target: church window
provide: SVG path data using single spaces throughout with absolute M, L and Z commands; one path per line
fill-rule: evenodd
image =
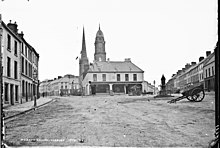
M 93 81 L 97 81 L 97 74 L 93 74 Z
M 125 74 L 125 81 L 129 81 L 129 75 L 127 74 Z
M 117 74 L 117 81 L 120 81 L 120 74 Z

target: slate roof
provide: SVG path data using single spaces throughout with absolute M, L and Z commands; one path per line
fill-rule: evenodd
M 88 71 L 88 73 L 99 72 L 117 72 L 115 73 L 120 72 L 141 72 L 141 73 L 145 72 L 133 63 L 130 61 L 97 61 L 95 62 L 94 63 L 90 65 L 90 67 Z
M 215 56 L 215 53 L 214 52 L 212 53 L 208 56 L 204 62 L 204 66 L 205 65 L 210 61 L 213 56 Z

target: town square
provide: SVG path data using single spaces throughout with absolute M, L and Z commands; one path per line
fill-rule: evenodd
M 137 2 L 133 0 L 98 0 L 68 1 L 52 0 L 44 1 L 24 0 L 20 1 L 2 0 L 0 4 L 0 58 L 1 134 L 1 147 L 8 147 L 206 147 L 210 148 L 219 147 L 219 54 L 217 9 L 218 5 L 216 0 L 197 0 L 193 1 L 187 0 L 147 0 L 141 0 Z

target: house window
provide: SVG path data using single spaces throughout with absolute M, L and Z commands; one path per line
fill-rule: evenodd
M 25 73 L 27 76 L 28 72 L 28 63 L 26 59 L 25 61 Z
M 102 74 L 102 77 L 103 81 L 106 81 L 106 74 Z
M 24 44 L 22 42 L 22 54 L 24 54 Z
M 22 56 L 22 62 L 21 63 L 22 69 L 22 73 L 24 73 L 24 58 Z
M 18 78 L 17 73 L 17 67 L 18 69 L 17 65 L 17 61 L 14 61 L 14 78 L 17 79 Z
M 117 74 L 117 81 L 120 81 L 120 74 Z
M 207 68 L 206 70 L 206 79 L 207 77 Z
M 8 99 L 8 85 L 9 87 L 8 83 L 5 83 L 5 87 L 4 94 L 5 100 L 7 103 Z
M 14 41 L 14 53 L 17 57 L 17 41 Z
M 25 55 L 27 58 L 27 46 L 25 46 Z
M 93 81 L 97 81 L 97 74 L 93 74 Z
M 32 77 L 32 67 L 30 63 L 29 64 L 29 77 Z
M 65 89 L 67 89 L 67 85 L 66 84 Z
M 125 81 L 129 81 L 129 75 L 127 74 L 125 74 Z
M 10 77 L 11 75 L 11 60 L 8 56 L 7 58 L 7 76 Z
M 8 33 L 7 38 L 7 49 L 10 50 L 11 50 L 11 37 Z
M 63 89 L 63 85 L 62 84 L 61 89 Z
M 137 81 L 137 74 L 133 74 L 133 81 Z
M 212 75 L 216 75 L 214 73 L 214 67 L 212 65 Z
M 211 76 L 210 71 L 210 67 L 208 70 L 209 78 Z

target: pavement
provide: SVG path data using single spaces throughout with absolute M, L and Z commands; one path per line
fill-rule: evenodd
M 36 102 L 37 106 L 35 108 L 34 105 L 34 101 L 31 101 L 20 104 L 13 105 L 11 106 L 7 106 L 7 107 L 3 109 L 4 115 L 5 113 L 5 117 L 4 119 L 6 120 L 12 118 L 13 118 L 20 115 L 25 113 L 36 109 L 53 101 L 53 98 L 49 97 L 42 97 L 38 99 L 37 100 L 37 104 Z

